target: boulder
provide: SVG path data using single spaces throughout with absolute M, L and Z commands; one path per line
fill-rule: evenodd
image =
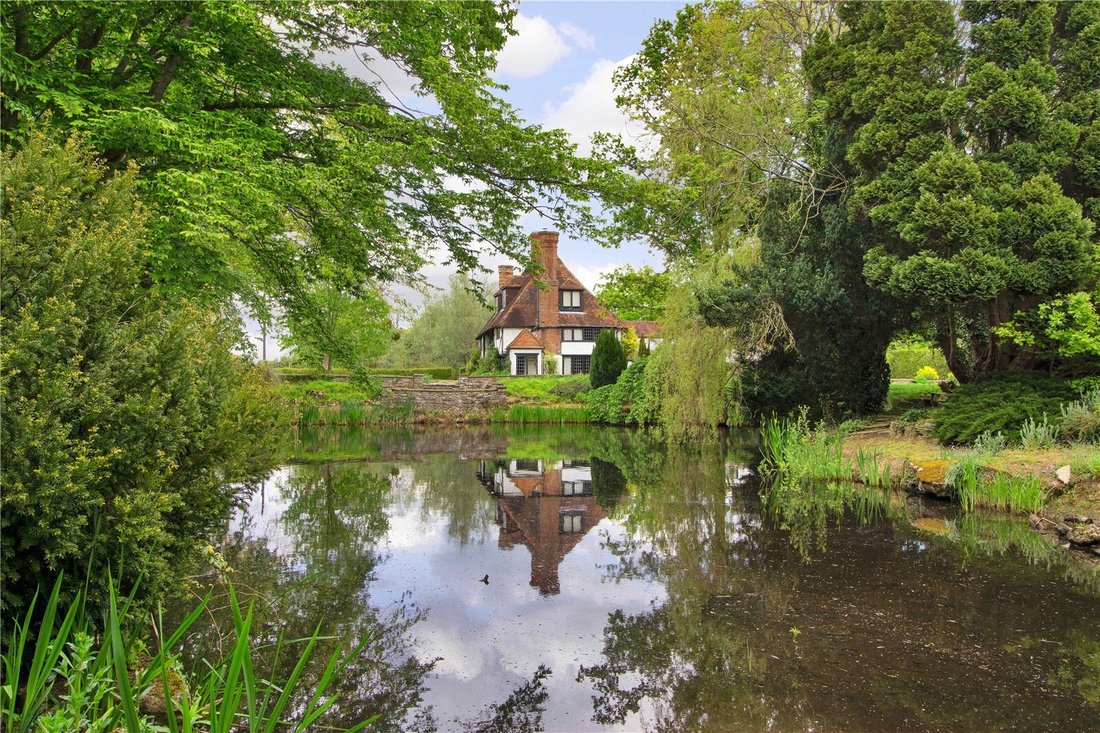
M 929 460 L 927 461 L 910 461 L 907 467 L 906 474 L 910 477 L 906 483 L 906 488 L 911 491 L 930 495 L 942 498 L 951 498 L 954 494 L 954 490 L 946 484 L 946 478 L 947 472 L 951 465 L 951 461 L 941 460 Z
M 1069 528 L 1065 538 L 1072 544 L 1078 546 L 1090 546 L 1100 544 L 1100 525 L 1094 524 L 1087 524 Z
M 1071 467 L 1069 465 L 1065 465 L 1055 470 L 1055 476 L 1062 485 L 1067 486 L 1071 483 L 1072 475 Z
M 1093 523 L 1093 519 L 1088 516 L 1080 514 L 1067 514 L 1063 516 L 1063 521 L 1068 524 L 1089 524 Z

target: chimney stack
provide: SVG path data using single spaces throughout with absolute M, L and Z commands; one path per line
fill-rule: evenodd
M 531 234 L 532 244 L 532 257 L 543 269 L 543 278 L 547 281 L 553 281 L 556 275 L 556 266 L 558 258 L 558 232 L 552 231 L 538 231 Z
M 498 267 L 499 287 L 503 289 L 512 278 L 514 273 L 514 268 L 510 265 L 500 265 Z

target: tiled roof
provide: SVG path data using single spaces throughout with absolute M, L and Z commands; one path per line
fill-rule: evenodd
M 630 327 L 634 328 L 636 335 L 643 338 L 652 338 L 658 333 L 658 323 L 654 321 L 636 320 L 628 320 L 624 322 Z
M 572 272 L 558 258 L 553 285 L 560 289 L 581 290 L 581 312 L 560 312 L 557 307 L 540 310 L 538 301 L 541 290 L 537 281 L 530 275 L 513 276 L 504 287 L 512 298 L 503 309 L 494 314 L 477 334 L 478 338 L 495 328 L 523 328 L 530 329 L 564 327 L 586 327 L 625 328 L 627 324 L 600 304 L 592 293 L 588 291 Z
M 530 348 L 537 349 L 541 349 L 542 345 L 528 329 L 523 329 L 507 347 L 509 349 L 526 349 Z

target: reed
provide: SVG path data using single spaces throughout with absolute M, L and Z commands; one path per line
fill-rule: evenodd
M 126 730 L 132 733 L 167 731 L 171 733 L 228 733 L 241 730 L 264 732 L 313 730 L 336 699 L 332 684 L 363 646 L 346 655 L 334 651 L 320 675 L 307 681 L 303 675 L 320 637 L 318 630 L 308 639 L 290 641 L 277 637 L 276 649 L 297 655 L 297 663 L 286 679 L 270 680 L 253 669 L 253 607 L 241 605 L 231 584 L 226 585 L 235 626 L 224 658 L 204 661 L 204 667 L 187 679 L 180 674 L 181 662 L 172 652 L 208 607 L 210 596 L 197 605 L 170 634 L 159 617 L 153 621 L 148 660 L 135 665 L 136 651 L 144 646 L 127 619 L 132 597 L 120 600 L 112 584 L 101 633 L 95 632 L 79 594 L 63 612 L 59 600 L 62 579 L 58 579 L 40 617 L 36 616 L 37 595 L 20 623 L 15 624 L 0 657 L 5 682 L 0 687 L 0 716 L 3 733 L 27 733 L 39 730 Z M 166 706 L 163 721 L 154 722 L 140 710 L 140 701 L 151 694 L 162 698 Z M 357 731 L 372 723 L 371 718 L 347 730 Z M 32 629 L 32 619 L 38 619 L 38 629 Z
M 590 421 L 587 406 L 534 405 L 516 404 L 505 410 L 495 410 L 489 415 L 490 422 L 498 422 L 522 424 L 565 424 L 586 423 Z
M 794 477 L 827 480 L 851 480 L 853 476 L 852 462 L 843 456 L 843 436 L 838 433 L 832 433 L 822 428 L 811 429 L 805 409 L 797 417 L 765 420 L 760 429 L 761 449 L 763 456 L 762 471 L 767 474 L 786 474 Z
M 876 450 L 869 451 L 859 446 L 856 457 L 858 475 L 860 482 L 871 486 L 884 488 L 891 486 L 891 473 L 889 465 L 881 461 L 881 454 Z

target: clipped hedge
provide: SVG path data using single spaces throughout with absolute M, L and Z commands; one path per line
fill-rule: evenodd
M 368 370 L 368 374 L 379 376 L 412 376 L 423 375 L 435 380 L 455 380 L 457 371 L 452 367 L 438 366 L 436 367 L 397 368 L 377 368 Z M 351 376 L 346 372 L 336 372 L 326 373 L 315 368 L 307 367 L 284 367 L 277 370 L 282 379 L 288 382 L 294 383 L 314 381 L 348 380 Z
M 1078 392 L 1066 381 L 1042 372 L 1011 371 L 987 375 L 977 382 L 961 386 L 949 396 L 936 418 L 936 436 L 941 442 L 949 444 L 969 444 L 984 432 L 1003 432 L 1010 441 L 1017 442 L 1020 437 L 1020 429 L 1026 419 L 1041 420 L 1045 414 L 1052 423 L 1059 417 L 1062 403 L 1074 400 Z
M 921 368 L 927 366 L 933 367 L 941 377 L 945 377 L 949 371 L 945 358 L 939 348 L 931 346 L 927 347 L 891 347 L 887 349 L 886 357 L 892 379 L 914 379 Z

